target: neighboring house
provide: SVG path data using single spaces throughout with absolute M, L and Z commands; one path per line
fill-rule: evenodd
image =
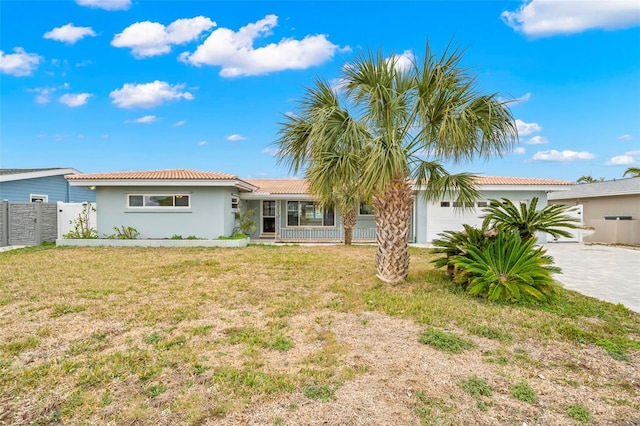
M 81 187 L 72 187 L 66 179 L 64 175 L 79 174 L 78 170 L 71 168 L 44 168 L 40 169 L 0 169 L 0 200 L 6 200 L 14 202 L 28 202 L 41 201 L 46 203 L 67 202 L 95 202 L 96 198 L 95 192 L 89 188 Z
M 330 209 L 322 210 L 309 193 L 306 181 L 302 179 L 240 179 L 236 176 L 221 173 L 186 170 L 161 170 L 145 172 L 121 172 L 66 176 L 71 186 L 95 186 L 98 208 L 97 218 L 99 235 L 112 234 L 114 226 L 131 226 L 139 230 L 141 238 L 169 238 L 173 235 L 213 238 L 223 235 L 230 235 L 234 229 L 235 215 L 239 210 L 246 212 L 253 210 L 256 230 L 251 237 L 283 242 L 335 242 L 344 239 L 339 213 Z M 481 198 L 475 202 L 472 210 L 461 210 L 453 198 L 446 197 L 436 202 L 427 202 L 422 195 L 424 188 L 416 187 L 410 234 L 410 240 L 419 243 L 430 242 L 445 230 L 461 230 L 463 223 L 480 226 L 482 209 L 490 199 L 508 198 L 516 202 L 521 201 L 529 202 L 533 197 L 538 197 L 540 209 L 547 205 L 547 192 L 554 190 L 567 190 L 572 182 L 543 179 L 488 177 L 479 177 L 477 181 Z M 375 241 L 375 223 L 371 206 L 363 205 L 360 209 L 354 233 L 354 241 L 367 242 Z M 147 205 L 154 201 L 161 205 Z
M 586 241 L 622 244 L 640 245 L 640 178 L 627 178 L 608 181 L 581 184 L 572 186 L 568 191 L 550 193 L 548 198 L 551 203 L 572 206 L 582 206 L 584 225 L 596 229 L 592 236 L 585 237 Z
M 169 170 L 104 173 L 69 175 L 66 177 L 72 187 L 90 186 L 95 187 L 97 210 L 97 229 L 100 236 L 114 234 L 114 227 L 132 227 L 140 232 L 139 238 L 168 238 L 179 235 L 183 237 L 214 238 L 231 235 L 235 226 L 235 213 L 238 207 L 240 193 L 254 191 L 255 187 L 233 175 L 222 173 L 179 169 Z

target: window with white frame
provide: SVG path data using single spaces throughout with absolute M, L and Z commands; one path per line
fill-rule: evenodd
M 318 204 L 312 201 L 287 201 L 287 226 L 291 227 L 304 226 L 335 226 L 335 215 L 333 209 L 322 210 Z
M 128 194 L 127 199 L 127 207 L 132 208 L 173 208 L 182 209 L 190 207 L 190 196 L 187 194 Z
M 48 201 L 48 195 L 34 194 L 30 194 L 30 202 L 34 202 L 41 201 L 39 202 L 47 203 Z
M 231 197 L 231 206 L 233 211 L 235 211 L 239 209 L 239 196 L 236 194 L 232 194 Z

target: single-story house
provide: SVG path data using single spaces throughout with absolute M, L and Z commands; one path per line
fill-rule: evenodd
M 640 178 L 628 178 L 574 185 L 564 192 L 551 192 L 548 197 L 550 203 L 571 206 L 578 206 L 582 207 L 583 222 L 585 226 L 594 228 L 595 232 L 591 235 L 585 238 L 586 241 L 607 243 L 640 245 Z
M 111 234 L 114 227 L 131 226 L 140 231 L 140 238 L 169 238 L 175 235 L 214 238 L 224 235 L 231 235 L 235 227 L 236 212 L 253 210 L 256 230 L 251 237 L 282 242 L 296 242 L 315 241 L 337 242 L 343 240 L 343 232 L 338 212 L 321 209 L 308 191 L 305 179 L 241 179 L 233 174 L 179 169 L 173 170 L 79 174 L 65 176 L 71 186 L 95 187 L 98 209 L 97 213 L 98 235 Z M 527 178 L 493 177 L 484 176 L 477 179 L 480 195 L 471 210 L 458 208 L 456 200 L 445 197 L 436 202 L 428 202 L 420 195 L 424 189 L 416 185 L 410 233 L 411 240 L 418 243 L 429 243 L 443 231 L 462 229 L 462 223 L 480 226 L 482 211 L 489 199 L 509 198 L 515 202 L 526 201 L 538 196 L 540 209 L 547 205 L 547 192 L 567 189 L 573 184 L 567 181 Z M 371 206 L 361 205 L 354 233 L 354 242 L 375 241 L 375 224 Z
M 74 174 L 81 174 L 78 170 L 71 168 L 42 168 L 38 169 L 0 169 L 0 199 L 15 202 L 30 202 L 41 201 L 45 203 L 67 202 L 95 202 L 96 198 L 95 192 L 87 187 L 73 187 L 64 176 Z

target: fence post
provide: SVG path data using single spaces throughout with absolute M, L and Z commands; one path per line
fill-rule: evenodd
M 8 244 L 9 219 L 8 214 L 9 204 L 8 200 L 3 200 L 1 205 L 0 218 L 0 227 L 1 227 L 0 231 L 1 235 L 0 242 L 0 246 L 7 246 Z
M 35 245 L 41 245 L 42 243 L 43 220 L 42 213 L 42 202 L 43 201 L 39 200 L 35 202 L 35 214 L 36 218 L 35 229 L 35 236 L 34 234 Z

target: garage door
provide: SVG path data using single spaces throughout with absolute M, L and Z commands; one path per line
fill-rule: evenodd
M 582 237 L 580 229 L 569 229 L 568 231 L 573 235 L 568 238 L 563 237 L 555 238 L 547 234 L 547 242 L 582 242 Z M 566 214 L 579 220 L 581 226 L 583 223 L 583 205 L 576 205 Z
M 482 204 L 474 203 L 474 209 L 461 209 L 454 201 L 442 201 L 440 202 L 430 203 L 427 210 L 427 241 L 430 242 L 435 239 L 440 238 L 439 234 L 445 231 L 460 231 L 464 229 L 463 224 L 480 227 L 482 223 L 482 219 L 478 218 L 483 214 Z

